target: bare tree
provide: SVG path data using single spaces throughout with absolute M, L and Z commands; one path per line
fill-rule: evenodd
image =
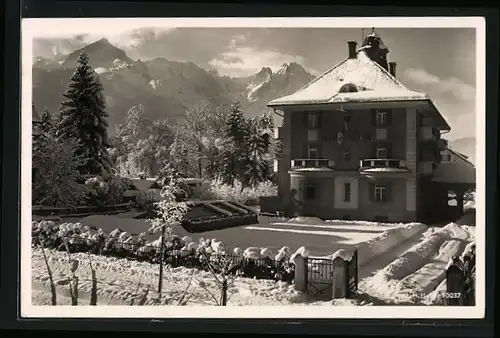
M 160 232 L 160 266 L 158 286 L 158 291 L 159 299 L 161 299 L 163 278 L 165 247 L 165 240 L 172 238 L 174 227 L 180 226 L 188 210 L 188 207 L 186 203 L 178 201 L 180 195 L 185 193 L 182 189 L 180 178 L 175 172 L 164 172 L 163 186 L 161 192 L 162 200 L 155 203 L 157 217 L 147 220 L 151 223 L 150 232 L 155 233 Z M 167 165 L 166 170 L 170 170 Z

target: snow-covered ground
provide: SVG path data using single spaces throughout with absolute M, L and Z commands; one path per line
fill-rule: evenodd
M 293 285 L 281 282 L 243 278 L 235 278 L 230 288 L 228 305 L 371 305 L 394 304 L 429 304 L 436 302 L 438 291 L 443 291 L 446 265 L 452 256 L 462 256 L 467 246 L 474 241 L 474 227 L 451 223 L 442 228 L 425 226 L 421 224 L 392 225 L 364 224 L 339 225 L 334 222 L 327 222 L 316 224 L 300 224 L 300 222 L 288 222 L 271 225 L 275 227 L 281 227 L 285 224 L 292 229 L 299 228 L 304 225 L 314 230 L 329 227 L 345 236 L 346 228 L 354 227 L 346 233 L 353 234 L 367 230 L 374 231 L 369 239 L 364 233 L 358 237 L 366 240 L 352 241 L 348 248 L 358 248 L 359 264 L 359 298 L 348 300 L 320 301 L 295 291 Z M 113 304 L 120 305 L 129 304 L 132 299 L 141 299 L 145 289 L 149 288 L 147 305 L 153 305 L 153 301 L 157 296 L 158 266 L 153 264 L 79 253 L 71 256 L 81 262 L 77 274 L 79 278 L 81 304 L 88 304 L 91 283 L 89 264 L 89 256 L 97 272 L 99 304 Z M 184 268 L 174 268 L 166 267 L 164 274 L 163 289 L 163 304 L 176 305 L 185 292 L 188 305 L 215 305 L 214 298 L 220 298 L 220 291 L 213 276 L 208 272 Z M 49 281 L 41 250 L 35 248 L 32 253 L 32 277 L 34 288 L 32 300 L 35 305 L 48 305 Z M 46 250 L 59 293 L 60 304 L 65 304 L 68 299 L 68 279 L 69 273 L 68 256 L 63 252 Z

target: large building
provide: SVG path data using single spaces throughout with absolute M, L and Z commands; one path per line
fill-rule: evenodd
M 448 171 L 455 170 L 456 165 L 451 163 L 446 167 L 440 167 L 442 153 L 447 151 L 447 141 L 440 136 L 451 129 L 428 95 L 410 90 L 397 80 L 396 63 L 387 61 L 388 48 L 374 31 L 364 39 L 359 49 L 356 42 L 350 40 L 346 46 L 346 59 L 291 95 L 273 100 L 267 105 L 284 118 L 282 127 L 276 129 L 275 136 L 282 141 L 282 152 L 276 161 L 275 167 L 280 195 L 264 203 L 267 209 L 282 209 L 289 215 L 315 216 L 325 219 L 351 219 L 394 222 L 423 221 L 429 222 L 448 217 L 448 191 L 454 190 L 459 201 L 466 189 L 475 188 L 475 168 L 470 162 L 461 161 L 460 165 L 468 167 L 468 178 L 455 177 L 453 182 L 447 180 Z

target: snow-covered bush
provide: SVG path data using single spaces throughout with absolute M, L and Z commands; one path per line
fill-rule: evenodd
M 154 203 L 156 202 L 155 197 L 155 192 L 152 190 L 148 190 L 146 191 L 139 191 L 135 197 L 134 202 L 134 204 L 137 208 L 149 210 L 154 208 Z
M 219 199 L 213 190 L 213 182 L 207 181 L 203 181 L 192 189 L 191 194 L 192 198 L 198 200 L 210 200 Z
M 89 178 L 84 182 L 87 190 L 88 199 L 91 205 L 103 206 L 106 205 L 115 205 L 123 202 L 124 193 L 133 187 L 133 183 L 130 179 L 121 177 L 116 175 L 111 175 L 107 176 L 96 176 Z
M 221 199 L 239 202 L 245 204 L 258 204 L 259 198 L 262 196 L 277 196 L 277 186 L 270 181 L 261 182 L 252 187 L 242 187 L 242 183 L 238 180 L 234 181 L 233 185 L 226 184 L 219 180 L 212 180 L 208 186 L 208 184 L 203 187 L 204 196 L 209 196 L 210 199 Z

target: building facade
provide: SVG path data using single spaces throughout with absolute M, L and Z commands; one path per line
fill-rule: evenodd
M 275 129 L 275 137 L 282 142 L 282 152 L 275 163 L 279 192 L 277 207 L 289 215 L 315 216 L 325 219 L 349 219 L 396 222 L 429 221 L 437 215 L 434 204 L 447 203 L 447 197 L 442 197 L 442 201 L 435 201 L 449 189 L 445 183 L 434 181 L 441 158 L 441 153 L 447 149 L 447 141 L 441 138 L 442 133 L 449 131 L 450 127 L 433 103 L 428 95 L 407 89 L 396 77 L 396 63 L 387 61 L 388 50 L 379 36 L 373 32 L 364 39 L 360 49 L 354 41 L 347 42 L 346 50 L 348 58 L 293 94 L 272 101 L 267 105 L 284 117 L 282 127 Z

